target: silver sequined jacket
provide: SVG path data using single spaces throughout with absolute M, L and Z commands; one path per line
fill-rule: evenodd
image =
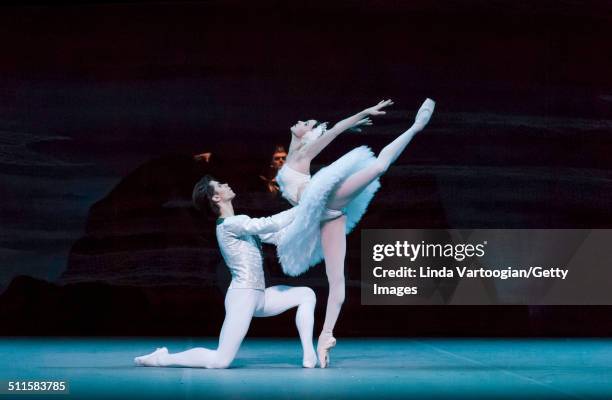
M 291 222 L 295 216 L 296 207 L 274 215 L 270 217 L 256 218 L 251 218 L 245 215 L 239 215 L 217 220 L 216 235 L 221 252 L 226 264 L 229 268 L 232 276 L 230 288 L 244 288 L 265 290 L 265 285 L 260 241 L 275 244 L 280 230 Z

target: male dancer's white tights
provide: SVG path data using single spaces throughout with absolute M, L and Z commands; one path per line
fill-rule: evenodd
M 426 125 L 433 111 L 435 104 L 432 100 L 428 99 L 423 104 L 419 110 L 415 119 L 415 123 L 406 131 L 382 149 L 375 161 L 364 168 L 356 172 L 344 180 L 332 195 L 328 203 L 327 207 L 334 210 L 341 210 L 365 189 L 370 183 L 384 174 L 395 160 L 399 157 L 416 133 L 420 132 Z M 345 298 L 345 284 L 344 265 L 346 250 L 346 217 L 343 216 L 323 223 L 321 229 L 321 239 L 329 287 L 329 292 L 324 325 L 319 340 L 331 337 Z
M 313 291 L 307 287 L 280 286 L 269 287 L 265 291 L 253 289 L 228 289 L 225 299 L 225 309 L 226 313 L 220 335 L 218 348 L 214 350 L 203 348 L 195 348 L 178 353 L 154 352 L 150 360 L 143 360 L 140 364 L 150 366 L 168 366 L 214 368 L 227 368 L 234 359 L 247 332 L 251 321 L 253 317 L 267 317 L 277 315 L 297 306 L 296 323 L 303 349 L 303 366 L 312 367 L 316 364 L 316 356 L 313 346 L 312 338 L 316 297 Z

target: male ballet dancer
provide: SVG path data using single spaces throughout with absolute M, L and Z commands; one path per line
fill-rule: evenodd
M 233 277 L 225 298 L 225 306 L 226 314 L 221 331 L 217 350 L 202 348 L 194 348 L 183 352 L 170 354 L 165 347 L 159 348 L 151 354 L 134 358 L 135 364 L 143 366 L 168 366 L 214 368 L 228 368 L 233 360 L 248 330 L 252 318 L 274 316 L 297 306 L 296 323 L 303 349 L 303 368 L 314 368 L 317 361 L 312 339 L 316 298 L 314 292 L 307 287 L 276 286 L 265 288 L 260 240 L 269 243 L 276 243 L 275 234 L 294 219 L 296 207 L 269 217 L 259 218 L 251 218 L 245 215 L 235 215 L 232 203 L 235 194 L 228 184 L 222 184 L 207 175 L 194 186 L 193 199 L 196 208 L 201 208 L 207 201 L 218 216 L 216 234 L 222 255 Z

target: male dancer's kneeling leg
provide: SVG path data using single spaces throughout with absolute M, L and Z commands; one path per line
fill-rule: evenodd
M 258 239 L 265 242 L 275 243 L 277 232 L 292 221 L 295 215 L 295 208 L 264 218 L 251 218 L 245 215 L 235 215 L 232 204 L 235 194 L 227 184 L 222 184 L 208 176 L 197 183 L 194 189 L 193 197 L 196 207 L 200 207 L 206 198 L 218 216 L 216 233 L 222 255 L 232 274 L 232 281 L 225 298 L 226 315 L 220 335 L 218 348 L 214 350 L 203 348 L 194 348 L 183 352 L 171 354 L 163 347 L 150 354 L 135 358 L 135 364 L 145 366 L 172 366 L 214 368 L 227 368 L 233 360 L 248 330 L 252 318 L 274 316 L 297 306 L 296 322 L 303 349 L 303 367 L 314 368 L 317 360 L 312 341 L 316 296 L 310 288 L 303 287 L 275 286 L 265 289 L 262 254 Z

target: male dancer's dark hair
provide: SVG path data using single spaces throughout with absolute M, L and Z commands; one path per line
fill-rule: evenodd
M 209 175 L 206 175 L 198 181 L 194 187 L 192 194 L 192 199 L 195 209 L 202 210 L 207 203 L 214 214 L 219 215 L 220 213 L 220 207 L 211 199 L 215 194 L 215 189 L 210 183 L 213 181 L 219 182 L 216 179 Z

